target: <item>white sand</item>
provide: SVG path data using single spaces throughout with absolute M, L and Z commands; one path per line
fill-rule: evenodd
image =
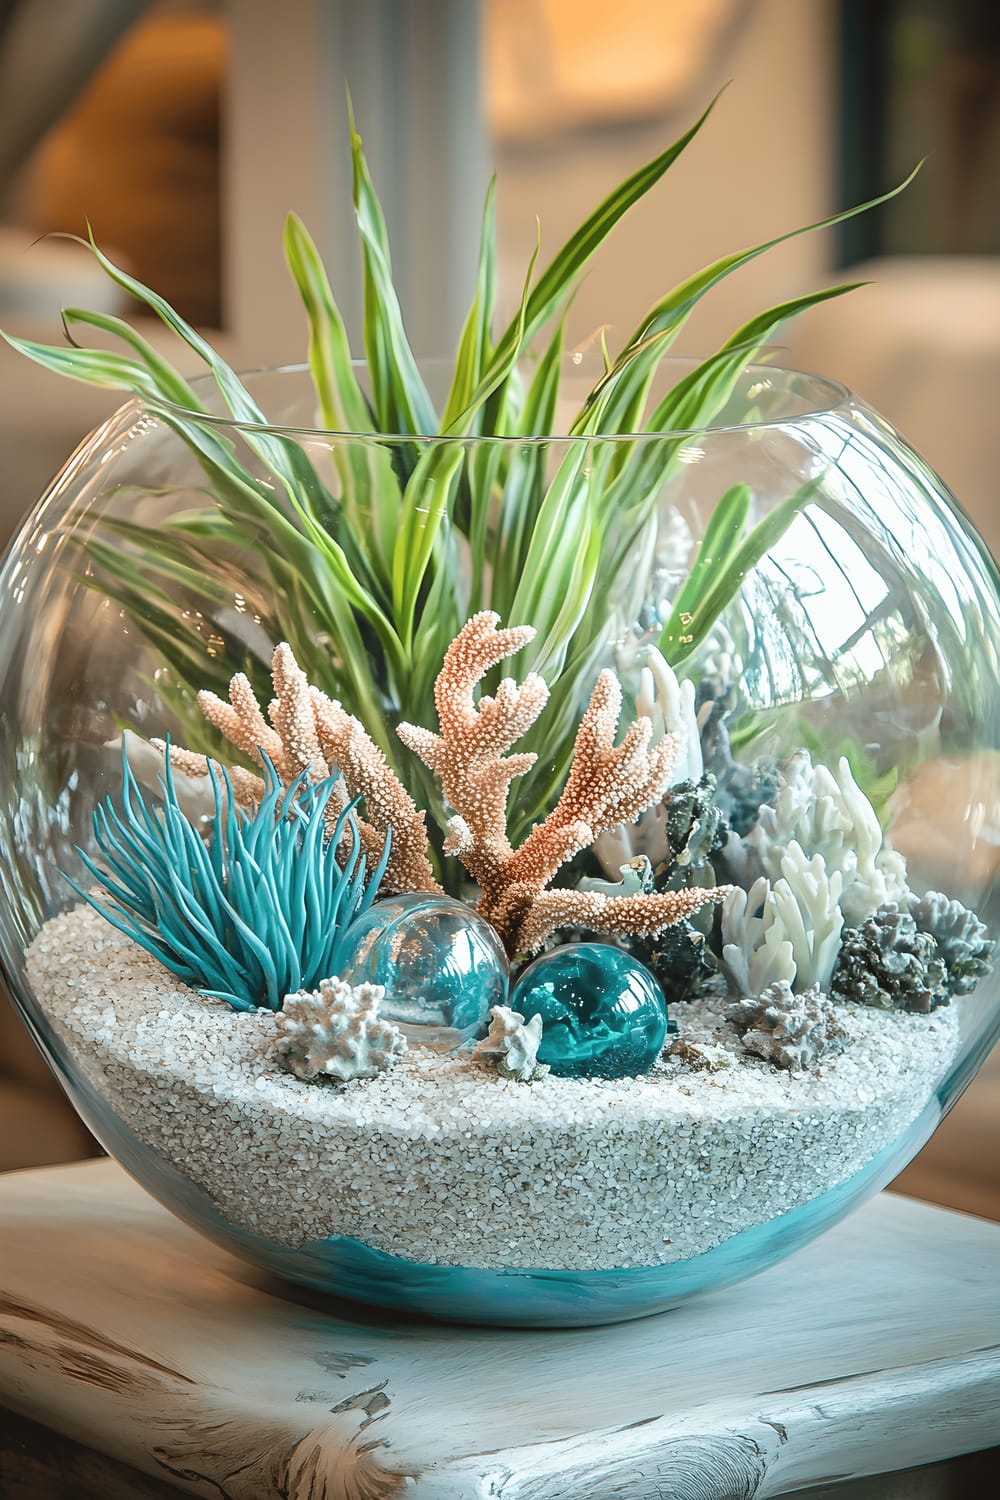
M 733 1067 L 711 1074 L 668 1060 L 644 1078 L 613 1081 L 553 1079 L 529 1086 L 503 1082 L 469 1065 L 467 1053 L 440 1057 L 414 1049 L 387 1075 L 342 1086 L 301 1082 L 278 1066 L 272 1050 L 277 1030 L 270 1012 L 242 1013 L 193 993 L 90 910 L 82 907 L 45 925 L 28 952 L 28 972 L 35 992 L 77 1066 L 135 1135 L 203 1190 L 235 1225 L 289 1247 L 337 1233 L 418 1262 L 473 1266 L 587 1269 L 652 1265 L 687 1259 L 844 1181 L 901 1134 L 922 1110 L 959 1049 L 957 1007 L 922 1016 L 844 1008 L 851 1045 L 812 1074 L 790 1075 L 744 1054 L 734 1030 L 722 1018 L 725 998 L 673 1007 L 686 1040 L 720 1043 L 733 1055 Z

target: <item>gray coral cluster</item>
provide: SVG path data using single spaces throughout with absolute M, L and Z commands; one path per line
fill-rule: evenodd
M 845 930 L 838 960 L 831 979 L 831 992 L 837 999 L 883 1009 L 927 1013 L 947 1003 L 950 997 L 947 968 L 939 954 L 937 941 L 931 934 L 920 932 L 913 917 L 896 902 L 887 902 L 859 925 Z
M 838 961 L 831 980 L 831 990 L 838 998 L 879 1008 L 928 1013 L 948 1003 L 953 995 L 969 993 L 989 968 L 994 946 L 983 923 L 966 906 L 935 891 L 918 898 L 910 893 L 905 906 L 887 901 L 859 926 L 845 930 Z
M 408 1049 L 404 1035 L 392 1023 L 379 1017 L 378 1011 L 385 992 L 383 986 L 364 984 L 354 987 L 339 979 L 324 979 L 318 991 L 301 991 L 288 995 L 276 1017 L 279 1038 L 276 1051 L 283 1064 L 300 1079 L 327 1077 L 340 1082 L 373 1077 L 389 1068 Z
M 950 995 L 963 995 L 971 992 L 982 977 L 989 972 L 995 947 L 994 941 L 988 938 L 986 926 L 969 908 L 939 892 L 930 891 L 920 898 L 911 895 L 909 909 L 919 931 L 931 935 L 937 942 L 939 955 L 947 968 Z
M 745 1050 L 778 1066 L 793 1071 L 805 1071 L 816 1065 L 822 1058 L 834 1055 L 847 1045 L 848 1035 L 832 1001 L 815 986 L 800 995 L 795 995 L 787 981 L 779 981 L 769 986 L 758 998 L 745 1000 L 727 1008 L 726 1015 L 739 1033 Z

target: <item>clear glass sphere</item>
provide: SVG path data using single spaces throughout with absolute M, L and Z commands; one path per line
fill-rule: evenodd
M 753 1272 L 807 1240 L 903 1168 L 974 1073 L 1000 1026 L 1000 988 L 992 958 L 1000 851 L 1000 589 L 995 565 L 939 479 L 882 419 L 835 384 L 793 372 L 750 368 L 712 430 L 609 438 L 427 439 L 322 432 L 306 372 L 270 372 L 247 382 L 273 425 L 267 429 L 132 401 L 84 442 L 23 526 L 0 574 L 0 944 L 5 981 L 24 1020 L 88 1125 L 139 1182 L 188 1222 L 263 1267 L 358 1300 L 472 1321 L 560 1325 L 634 1317 Z M 242 672 L 266 706 L 274 646 L 287 640 L 312 683 L 359 719 L 428 821 L 430 869 L 449 898 L 475 903 L 467 872 L 443 847 L 454 807 L 396 725 L 439 730 L 433 687 L 447 646 L 470 615 L 488 609 L 537 633 L 501 670 L 519 681 L 536 671 L 550 690 L 536 723 L 503 753 L 532 755 L 513 778 L 506 835 L 516 849 L 556 805 L 597 674 L 610 668 L 623 689 L 621 727 L 646 714 L 655 735 L 680 726 L 671 790 L 630 829 L 609 829 L 548 881 L 575 894 L 565 911 L 592 913 L 618 894 L 639 901 L 715 881 L 735 888 L 725 902 L 658 933 L 609 934 L 568 918 L 552 941 L 616 941 L 661 982 L 680 1034 L 644 1076 L 515 1080 L 477 1066 L 469 1046 L 443 1055 L 412 1047 L 392 1069 L 342 1085 L 305 1083 L 280 1067 L 271 1011 L 237 1011 L 188 987 L 81 900 L 106 856 L 95 815 L 107 797 L 123 817 L 121 739 L 150 808 L 163 796 L 155 738 L 228 759 L 197 703 Z M 210 840 L 192 779 L 190 817 Z
M 447 1051 L 485 1035 L 492 1007 L 506 1004 L 508 989 L 508 960 L 494 929 L 463 902 L 447 896 L 402 895 L 384 898 L 348 926 L 339 975 L 351 985 L 374 984 L 386 990 L 379 1013 L 397 1024 L 410 1042 Z

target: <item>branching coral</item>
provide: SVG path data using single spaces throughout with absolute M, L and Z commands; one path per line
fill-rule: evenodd
M 95 842 L 108 868 L 102 870 L 81 850 L 82 862 L 111 898 L 108 904 L 75 887 L 92 907 L 185 982 L 240 1009 L 278 1008 L 287 993 L 337 971 L 346 927 L 372 903 L 384 866 L 366 867 L 351 803 L 339 811 L 329 839 L 325 838 L 325 812 L 335 787 L 330 778 L 309 786 L 304 771 L 286 788 L 265 758 L 262 797 L 251 813 L 236 805 L 229 775 L 213 763 L 207 768 L 214 796 L 214 815 L 207 843 L 179 806 L 172 775 L 173 753 L 167 748 L 160 807 L 149 807 L 136 783 L 124 749 L 121 807 L 108 798 L 94 813 Z M 333 854 L 339 845 L 341 866 Z
M 696 691 L 694 682 L 690 679 L 680 680 L 660 651 L 652 645 L 646 647 L 636 698 L 636 707 L 639 715 L 650 719 L 654 735 L 676 734 L 679 741 L 678 751 L 673 768 L 674 781 L 699 781 L 704 771 L 699 729 L 695 705 Z
M 484 611 L 469 621 L 449 648 L 434 688 L 441 733 L 407 724 L 398 726 L 399 738 L 436 774 L 455 815 L 448 820 L 445 853 L 457 855 L 482 891 L 479 911 L 497 929 L 510 953 L 535 952 L 556 928 L 578 926 L 597 933 L 654 936 L 725 892 L 699 889 L 611 897 L 596 891 L 548 888 L 561 866 L 607 830 L 632 821 L 662 798 L 670 781 L 677 741 L 668 734 L 653 744 L 650 720 L 640 717 L 616 745 L 622 695 L 615 675 L 601 673 L 576 736 L 570 772 L 558 803 L 515 850 L 507 838 L 507 804 L 511 783 L 532 767 L 536 755 L 507 753 L 536 721 L 549 697 L 543 678 L 531 672 L 521 685 L 504 678 L 494 695 L 473 696 L 486 673 L 534 637 L 530 626 L 499 631 L 497 615 Z M 259 763 L 267 756 L 285 785 L 295 776 L 324 781 L 339 773 L 328 794 L 341 810 L 349 796 L 364 798 L 366 818 L 357 822 L 358 836 L 371 860 L 386 853 L 386 890 L 438 891 L 428 857 L 424 818 L 358 720 L 308 683 L 287 645 L 280 645 L 272 662 L 275 696 L 266 718 L 245 676 L 233 677 L 228 704 L 208 692 L 198 695 L 203 713 L 238 750 Z M 264 783 L 250 771 L 233 772 L 233 793 L 243 805 L 259 802 Z M 209 775 L 209 762 L 202 756 L 174 751 L 175 765 L 190 777 Z
M 314 784 L 333 778 L 327 806 L 327 828 L 331 833 L 350 798 L 363 798 L 366 817 L 357 819 L 358 836 L 370 864 L 380 861 L 391 829 L 391 847 L 385 871 L 385 891 L 439 891 L 428 857 L 424 816 L 389 767 L 381 751 L 358 720 L 308 682 L 288 645 L 281 643 L 273 653 L 272 676 L 275 694 L 266 718 L 247 678 L 242 673 L 232 677 L 228 704 L 209 692 L 199 692 L 198 701 L 204 716 L 242 753 L 261 766 L 265 755 L 286 787 L 305 772 Z M 236 766 L 229 771 L 234 794 L 243 807 L 258 805 L 265 790 L 262 778 Z M 210 774 L 207 757 L 176 749 L 171 751 L 174 768 L 193 778 Z
M 786 982 L 775 982 L 759 998 L 742 1001 L 727 1010 L 727 1017 L 739 1032 L 745 1050 L 787 1070 L 801 1071 L 809 1068 L 824 1057 L 836 1054 L 847 1045 L 848 1036 L 834 1005 L 815 985 L 800 995 L 794 995 Z
M 825 986 L 828 982 L 839 952 L 844 919 L 840 905 L 843 879 L 840 869 L 828 870 L 824 857 L 817 852 L 810 860 L 796 842 L 791 841 L 780 862 L 781 878 L 772 884 L 771 894 L 776 920 L 791 942 L 796 967 L 795 988 L 800 992 L 816 984 Z
M 791 984 L 796 975 L 792 944 L 774 920 L 774 907 L 770 899 L 770 884 L 765 877 L 759 877 L 748 890 L 734 886 L 722 903 L 720 930 L 721 940 L 720 966 L 732 994 L 744 997 L 756 996 L 771 984 L 781 981 Z
M 829 877 L 839 872 L 842 882 L 840 903 L 846 923 L 854 925 L 870 915 L 884 901 L 902 898 L 905 891 L 905 864 L 900 855 L 892 850 L 885 838 L 872 805 L 853 778 L 847 759 L 841 757 L 836 775 L 823 765 L 814 765 L 804 750 L 792 757 L 783 770 L 781 784 L 773 806 L 761 806 L 759 820 L 742 844 L 751 861 L 748 874 L 755 869 L 773 881 L 778 880 L 787 847 L 794 840 L 810 858 L 821 854 Z
M 479 912 L 497 928 L 510 954 L 535 952 L 557 927 L 582 927 L 597 933 L 651 936 L 725 894 L 725 890 L 694 889 L 613 897 L 592 891 L 548 887 L 562 865 L 608 829 L 633 820 L 661 799 L 669 784 L 677 743 L 668 735 L 651 747 L 652 727 L 648 719 L 636 720 L 616 746 L 622 694 L 617 678 L 609 670 L 600 674 L 577 733 L 568 778 L 556 805 L 515 850 L 507 836 L 507 801 L 512 782 L 532 767 L 534 754 L 507 754 L 537 719 L 549 697 L 542 677 L 531 672 L 520 686 L 506 677 L 493 695 L 473 696 L 485 674 L 533 638 L 531 626 L 498 630 L 499 616 L 486 610 L 470 619 L 448 649 L 434 688 L 440 733 L 404 723 L 397 728 L 401 739 L 437 775 L 454 814 L 448 822 L 445 851 L 457 855 L 482 891 Z
M 721 918 L 721 950 L 720 965 L 734 994 L 754 997 L 773 984 L 783 981 L 801 991 L 816 983 L 827 984 L 839 952 L 843 920 L 839 901 L 842 879 L 840 871 L 828 872 L 821 854 L 808 860 L 800 846 L 792 841 L 785 850 L 780 865 L 781 877 L 772 883 L 760 876 L 747 891 L 735 887 L 723 902 Z
M 318 990 L 303 990 L 287 995 L 276 1020 L 279 1037 L 277 1051 L 284 1065 L 304 1081 L 322 1076 L 344 1082 L 357 1078 L 371 1078 L 391 1067 L 407 1049 L 407 1042 L 400 1029 L 377 1014 L 385 992 L 380 985 L 366 984 L 355 987 L 339 980 L 323 979 Z

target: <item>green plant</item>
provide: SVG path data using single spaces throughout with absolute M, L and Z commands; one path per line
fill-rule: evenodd
M 267 657 L 234 640 L 220 616 L 231 599 L 220 560 L 232 546 L 250 558 L 274 638 L 287 640 L 319 686 L 359 716 L 404 783 L 429 807 L 438 796 L 425 771 L 391 731 L 398 719 L 427 722 L 440 657 L 467 617 L 484 607 L 537 630 L 525 665 L 555 683 L 542 742 L 536 732 L 526 747 L 540 753 L 512 813 L 512 836 L 518 837 L 550 807 L 568 768 L 582 698 L 617 629 L 607 606 L 653 527 L 658 496 L 688 431 L 711 425 L 730 401 L 740 374 L 788 317 L 851 288 L 837 285 L 783 303 L 750 320 L 659 400 L 651 395 L 657 368 L 700 299 L 729 274 L 796 234 L 839 222 L 858 208 L 724 257 L 681 283 L 652 308 L 581 403 L 551 473 L 547 464 L 560 385 L 565 315 L 582 270 L 621 216 L 659 180 L 702 127 L 712 106 L 675 143 L 612 191 L 536 278 L 533 256 L 515 318 L 497 337 L 494 187 L 487 191 L 474 299 L 462 332 L 443 409 L 435 409 L 410 349 L 393 283 L 385 223 L 352 119 L 353 192 L 364 279 L 364 342 L 371 394 L 359 385 L 342 319 L 316 247 L 294 213 L 286 222 L 285 254 L 308 317 L 310 367 L 323 423 L 333 431 L 373 434 L 368 443 L 335 445 L 336 486 L 331 492 L 294 436 L 274 429 L 233 371 L 157 294 L 117 267 L 90 241 L 103 270 L 202 358 L 239 430 L 239 441 L 211 421 L 196 391 L 126 321 L 75 307 L 62 313 L 69 349 L 9 338 L 26 356 L 72 378 L 131 391 L 190 447 L 205 474 L 205 502 L 152 531 L 131 520 L 110 520 L 86 542 L 86 581 L 113 598 L 157 647 L 168 670 L 156 684 L 188 744 L 213 751 L 192 699 L 200 687 L 222 694 L 235 670 L 266 686 Z M 806 486 L 753 526 L 751 491 L 738 484 L 721 499 L 708 528 L 717 548 L 703 547 L 658 644 L 678 664 L 696 648 L 756 562 L 811 497 Z M 119 339 L 123 353 L 75 346 L 80 328 Z M 210 654 L 199 626 L 212 621 L 215 644 Z M 181 587 L 188 609 L 171 605 Z

